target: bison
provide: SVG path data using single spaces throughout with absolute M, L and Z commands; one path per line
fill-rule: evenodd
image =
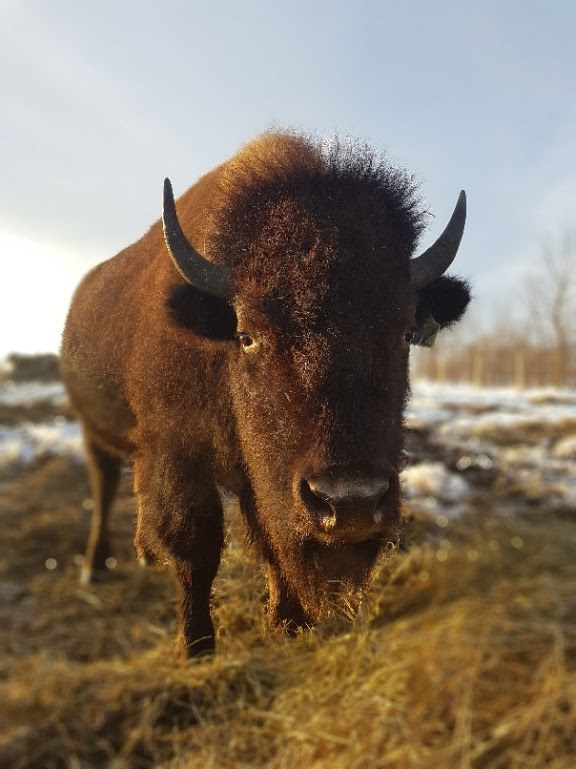
M 419 257 L 412 257 L 426 218 L 413 177 L 364 145 L 354 141 L 324 143 L 290 131 L 270 131 L 243 147 L 235 156 L 201 178 L 175 204 L 170 181 L 165 180 L 163 216 L 140 240 L 92 270 L 78 287 L 67 318 L 61 353 L 62 374 L 83 427 L 94 504 L 93 519 L 82 575 L 87 582 L 103 571 L 110 553 L 108 518 L 124 457 L 132 461 L 138 509 L 135 544 L 138 555 L 172 562 L 180 589 L 179 649 L 183 657 L 210 652 L 216 643 L 209 601 L 224 542 L 222 488 L 237 495 L 249 535 L 267 564 L 270 621 L 292 633 L 324 618 L 345 595 L 360 596 L 379 553 L 399 532 L 401 492 L 399 480 L 403 451 L 403 412 L 408 392 L 409 343 L 425 343 L 461 317 L 471 296 L 467 281 L 443 275 L 456 256 L 465 223 L 465 195 L 461 193 L 452 217 L 439 239 Z

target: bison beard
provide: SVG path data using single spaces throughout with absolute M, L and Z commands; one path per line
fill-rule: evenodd
M 195 184 L 175 204 L 170 183 L 166 181 L 163 218 L 142 239 L 88 274 L 76 292 L 63 336 L 62 373 L 84 429 L 95 510 L 82 578 L 95 579 L 110 554 L 107 521 L 122 458 L 132 461 L 138 506 L 137 551 L 172 562 L 181 591 L 180 648 L 184 657 L 213 650 L 215 633 L 210 614 L 210 596 L 223 545 L 223 512 L 218 486 L 236 492 L 253 541 L 267 563 L 271 621 L 291 632 L 319 621 L 334 610 L 353 612 L 364 591 L 372 566 L 385 545 L 396 540 L 400 519 L 399 475 L 403 445 L 402 417 L 408 390 L 408 343 L 411 338 L 430 340 L 429 328 L 447 328 L 462 316 L 471 294 L 464 280 L 442 276 L 456 254 L 464 226 L 465 200 L 463 193 L 443 235 L 418 258 L 412 258 L 424 219 L 413 180 L 362 145 L 332 143 L 329 149 L 307 138 L 286 132 L 265 134 Z

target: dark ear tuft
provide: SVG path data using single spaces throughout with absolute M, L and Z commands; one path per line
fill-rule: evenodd
M 471 298 L 471 286 L 465 279 L 449 276 L 443 276 L 418 292 L 418 303 L 416 311 L 416 319 L 417 325 L 423 323 L 426 318 L 430 316 L 443 328 L 449 327 L 458 321 L 463 315 Z
M 187 329 L 201 337 L 214 340 L 228 340 L 234 338 L 236 331 L 237 319 L 232 306 L 224 299 L 204 293 L 189 284 L 175 286 L 171 289 L 167 302 L 168 315 L 177 326 Z

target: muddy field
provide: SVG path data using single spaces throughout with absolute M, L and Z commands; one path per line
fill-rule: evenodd
M 15 769 L 191 767 L 393 767 L 495 769 L 572 769 L 576 764 L 576 515 L 574 473 L 576 446 L 576 397 L 559 393 L 535 396 L 525 409 L 517 399 L 504 405 L 492 396 L 469 398 L 431 389 L 410 407 L 404 545 L 383 560 L 366 603 L 354 624 L 344 617 L 290 641 L 277 635 L 264 624 L 265 587 L 260 563 L 245 548 L 235 503 L 228 508 L 228 546 L 215 587 L 214 615 L 218 630 L 218 656 L 179 667 L 174 656 L 175 592 L 168 568 L 138 566 L 132 546 L 135 510 L 129 469 L 124 476 L 113 524 L 116 553 L 106 583 L 84 587 L 78 581 L 91 501 L 66 400 L 55 396 L 0 399 L 0 518 L 0 609 L 1 613 L 0 766 Z

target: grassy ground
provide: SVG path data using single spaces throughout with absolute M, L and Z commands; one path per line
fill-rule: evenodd
M 265 589 L 261 565 L 243 548 L 236 510 L 230 507 L 228 545 L 215 588 L 214 616 L 218 629 L 218 656 L 179 667 L 174 656 L 175 594 L 169 571 L 137 566 L 132 547 L 134 507 L 128 474 L 124 477 L 114 522 L 118 564 L 105 584 L 80 587 L 74 556 L 83 552 L 89 516 L 82 503 L 89 496 L 82 468 L 69 460 L 52 457 L 1 487 L 0 603 L 0 766 L 21 769 L 241 767 L 371 769 L 378 767 L 432 769 L 572 769 L 576 764 L 576 520 L 570 515 L 550 514 L 544 504 L 500 497 L 485 487 L 467 516 L 443 529 L 425 520 L 409 524 L 405 539 L 412 547 L 395 552 L 381 564 L 368 600 L 354 625 L 342 618 L 290 641 L 275 634 L 264 623 Z

